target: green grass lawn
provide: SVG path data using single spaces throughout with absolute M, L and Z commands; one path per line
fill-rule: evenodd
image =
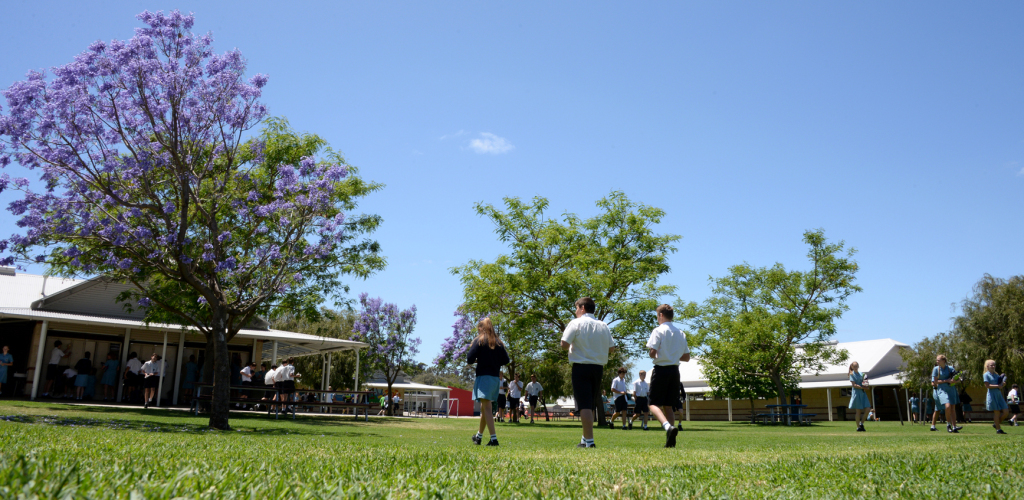
M 663 449 L 664 433 L 599 429 L 596 434 L 597 449 L 575 449 L 581 434 L 579 423 L 498 424 L 499 448 L 471 445 L 476 422 L 466 419 L 374 419 L 299 417 L 295 422 L 252 415 L 236 415 L 231 433 L 205 430 L 206 419 L 175 411 L 114 409 L 7 401 L 0 404 L 0 498 L 172 498 L 176 497 L 243 498 L 661 498 L 717 497 L 776 498 L 926 497 L 931 498 L 1021 498 L 1024 494 L 1024 429 L 1006 428 L 1012 434 L 998 437 L 988 423 L 969 424 L 959 436 L 894 422 L 868 423 L 867 433 L 856 433 L 850 422 L 823 423 L 808 427 L 762 427 L 739 423 L 683 422 L 677 449 Z

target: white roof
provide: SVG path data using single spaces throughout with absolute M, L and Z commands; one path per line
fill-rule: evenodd
M 27 274 L 13 274 L 5 269 L 0 274 L 0 318 L 15 318 L 41 321 L 45 320 L 72 324 L 121 327 L 157 331 L 197 331 L 196 327 L 173 324 L 145 323 L 139 313 L 128 314 L 113 298 L 129 287 L 101 278 L 86 280 L 73 280 Z M 298 356 L 333 351 L 360 349 L 368 345 L 361 342 L 263 328 L 242 328 L 235 337 L 278 342 L 278 357 Z M 273 355 L 271 348 L 264 348 L 262 360 L 270 360 Z
M 847 364 L 826 366 L 825 370 L 816 374 L 811 371 L 804 371 L 799 387 L 804 388 L 849 387 L 848 370 L 848 363 L 858 361 L 861 372 L 866 372 L 875 385 L 892 385 L 900 383 L 895 376 L 901 371 L 903 363 L 899 350 L 909 345 L 887 338 L 883 339 L 838 343 L 836 347 L 847 351 L 849 355 Z M 689 362 L 680 364 L 680 374 L 682 382 L 688 393 L 702 393 L 711 391 L 703 372 L 699 357 L 695 357 Z
M 84 281 L 78 280 L 29 274 L 18 274 L 11 268 L 0 268 L 0 307 L 21 307 L 28 308 L 34 301 L 56 293 Z
M 408 383 L 395 383 L 391 386 L 393 390 L 414 391 L 438 391 L 449 392 L 451 389 L 447 387 L 439 386 L 434 386 L 410 382 Z M 386 383 L 372 382 L 363 384 L 367 387 L 386 390 L 388 386 Z

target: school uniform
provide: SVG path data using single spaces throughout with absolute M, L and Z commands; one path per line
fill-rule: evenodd
M 615 412 L 618 413 L 623 413 L 627 411 L 628 407 L 628 402 L 625 393 L 627 390 L 627 386 L 625 380 L 616 376 L 612 381 L 611 386 L 612 392 L 616 395 L 614 400 Z
M 1017 389 L 1011 389 L 1008 394 L 1006 400 L 1008 404 L 1009 409 L 1013 415 L 1020 413 L 1019 398 Z
M 478 338 L 472 341 L 467 356 L 467 364 L 476 364 L 475 371 L 475 377 L 473 392 L 473 399 L 481 401 L 495 401 L 499 399 L 501 381 L 499 376 L 501 367 L 509 363 L 510 359 L 504 345 L 497 341 L 492 349 L 486 339 L 482 344 Z
M 88 384 L 88 380 L 92 370 L 92 363 L 90 359 L 82 358 L 76 363 L 75 368 L 78 374 L 75 380 L 75 386 L 85 388 Z
M 934 391 L 936 398 L 936 402 L 937 406 L 943 407 L 950 404 L 955 404 L 956 392 L 949 383 L 942 383 L 937 386 Z M 953 373 L 953 368 L 947 365 L 946 367 L 942 368 L 938 366 L 934 367 L 932 373 L 932 381 L 945 380 L 950 379 Z
M 534 408 L 537 406 L 540 393 L 543 389 L 542 385 L 538 382 L 531 382 L 526 385 L 526 389 L 528 397 L 529 407 Z
M 913 413 L 919 413 L 919 398 L 915 396 L 913 396 L 914 397 L 911 397 L 909 402 L 910 404 L 912 414 Z
M 522 380 L 518 381 L 512 380 L 509 385 L 508 401 L 510 408 L 517 409 L 520 407 L 521 403 L 522 391 L 524 386 Z
M 680 397 L 681 385 L 679 368 L 680 358 L 690 352 L 685 334 L 671 322 L 665 322 L 653 330 L 646 345 L 647 349 L 657 349 L 649 390 L 649 401 L 650 405 L 676 408 L 680 406 Z
M 161 374 L 161 363 L 150 360 L 142 365 L 142 371 L 145 377 L 144 380 L 144 388 L 158 388 Z
M 275 380 L 281 393 L 286 395 L 295 393 L 295 387 L 294 376 L 295 370 L 294 365 L 281 365 L 276 371 L 275 376 Z
M 507 398 L 508 382 L 505 380 L 500 380 L 500 384 L 498 390 L 497 403 L 494 408 L 491 408 L 496 412 L 506 407 Z
M 649 395 L 649 385 L 646 381 L 638 380 L 633 383 L 633 394 L 635 399 L 634 414 L 637 415 L 649 412 L 648 393 Z
M 998 411 L 1007 410 L 1008 408 L 1007 402 L 1005 401 L 999 388 L 988 388 L 986 392 L 986 411 Z M 987 384 L 998 385 L 1000 382 L 1000 376 L 986 371 L 984 375 L 984 383 Z
M 864 390 L 853 387 L 851 396 L 848 407 L 850 409 L 858 410 L 869 409 L 871 406 L 868 396 Z M 853 384 L 862 385 L 865 376 L 860 372 L 855 372 L 849 375 L 849 379 Z
M 57 380 L 57 379 L 61 372 L 59 364 L 65 353 L 59 347 L 55 347 L 51 352 L 51 358 L 47 367 L 46 376 L 46 381 Z
M 560 340 L 570 344 L 568 355 L 569 360 L 572 365 L 571 379 L 573 388 L 573 394 L 577 410 L 595 410 L 595 404 L 600 396 L 600 387 L 604 366 L 608 361 L 609 350 L 613 345 L 613 340 L 607 324 L 597 319 L 590 312 L 569 322 Z

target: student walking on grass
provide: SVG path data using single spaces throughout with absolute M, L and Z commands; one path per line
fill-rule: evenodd
M 674 405 L 679 405 L 680 383 L 679 362 L 689 362 L 690 354 L 685 333 L 673 324 L 674 310 L 669 304 L 662 304 L 656 308 L 659 326 L 653 330 L 646 346 L 649 350 L 649 356 L 655 361 L 650 388 L 650 410 L 666 432 L 665 448 L 675 448 L 678 430 L 674 425 Z
M 919 398 L 915 395 L 909 399 L 909 403 L 911 411 L 911 417 L 912 423 L 916 423 L 920 418 L 920 402 Z
M 621 415 L 622 421 L 622 430 L 628 430 L 628 407 L 627 394 L 628 388 L 625 380 L 626 368 L 620 367 L 617 372 L 617 377 L 612 380 L 611 387 L 614 397 L 614 411 L 609 423 L 609 428 L 614 429 L 615 425 L 615 419 Z
M 639 373 L 639 379 L 633 383 L 633 393 L 635 401 L 634 412 L 629 421 L 629 429 L 632 429 L 633 423 L 639 416 L 642 421 L 642 430 L 648 431 L 647 423 L 650 413 L 648 400 L 649 388 L 649 384 L 645 381 L 646 371 L 642 370 Z
M 499 390 L 497 403 L 493 409 L 496 413 L 497 421 L 502 422 L 504 421 L 504 416 L 507 399 L 508 383 L 503 373 L 499 372 Z
M 573 394 L 582 424 L 583 435 L 577 448 L 595 448 L 593 430 L 595 405 L 599 400 L 604 366 L 608 361 L 609 354 L 614 351 L 613 339 L 607 324 L 595 318 L 596 304 L 592 298 L 584 297 L 575 302 L 576 318 L 567 325 L 561 338 L 561 347 L 568 351 L 568 358 L 572 365 L 571 378 Z
M 474 339 L 468 351 L 467 360 L 468 364 L 476 364 L 475 372 L 476 376 L 473 391 L 473 398 L 480 402 L 480 419 L 478 432 L 472 437 L 473 444 L 481 445 L 485 426 L 490 434 L 490 438 L 486 446 L 499 446 L 496 434 L 492 409 L 492 405 L 498 398 L 500 380 L 499 375 L 502 366 L 507 365 L 510 361 L 507 351 L 498 336 L 489 317 L 484 317 L 478 324 L 478 337 Z
M 958 433 L 961 427 L 956 426 L 955 403 L 955 389 L 950 385 L 953 381 L 955 370 L 947 365 L 947 360 L 945 355 L 938 355 L 936 359 L 937 365 L 933 368 L 932 375 L 932 381 L 936 386 L 935 392 L 937 396 L 936 405 L 936 411 L 943 407 L 946 418 L 947 426 L 947 432 L 952 433 Z M 933 418 L 933 424 L 931 430 L 935 430 L 935 423 Z
M 159 362 L 160 356 L 153 352 L 150 360 L 142 365 L 142 371 L 144 378 L 144 408 L 147 408 L 154 403 L 159 385 L 159 381 L 162 374 L 162 363 Z
M 1001 423 L 1009 411 L 1008 406 L 1002 395 L 1002 389 L 1005 384 L 1005 376 L 997 374 L 996 369 L 996 364 L 994 360 L 986 360 L 984 367 L 984 385 L 987 390 L 986 401 L 986 411 L 993 411 L 993 426 L 996 430 L 996 434 L 1006 434 L 1001 428 Z
M 1011 415 L 1010 422 L 1013 426 L 1018 426 L 1018 415 L 1020 412 L 1020 399 L 1018 387 L 1018 384 L 1013 384 L 1011 389 L 1008 394 L 1006 400 L 1008 404 L 1010 415 Z
M 531 374 L 531 382 L 526 385 L 526 390 L 528 399 L 528 403 L 530 418 L 530 423 L 533 424 L 536 412 L 537 405 L 543 390 L 542 385 L 538 382 L 536 374 Z
M 8 367 L 13 366 L 13 356 L 9 353 L 10 349 L 8 345 L 4 345 L 0 354 L 0 395 L 2 395 L 2 390 L 7 383 L 7 375 Z
M 871 407 L 870 402 L 865 390 L 868 386 L 865 374 L 859 372 L 859 363 L 855 361 L 849 367 L 849 377 L 852 387 L 852 392 L 848 408 L 855 410 L 855 417 L 857 424 L 857 432 L 865 432 L 863 425 L 865 412 Z
M 519 373 L 513 373 L 513 380 L 509 383 L 508 396 L 508 402 L 510 409 L 510 421 L 517 423 L 519 422 L 522 392 L 524 388 L 524 384 L 520 379 Z

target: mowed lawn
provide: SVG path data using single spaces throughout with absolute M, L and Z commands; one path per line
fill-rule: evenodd
M 498 424 L 499 448 L 471 445 L 475 421 L 464 419 L 372 419 L 367 423 L 349 418 L 306 417 L 277 421 L 262 415 L 235 415 L 231 433 L 205 430 L 206 419 L 176 411 L 116 409 L 8 401 L 0 403 L 0 498 L 403 498 L 757 498 L 852 498 L 856 497 L 1021 498 L 1024 494 L 1024 429 L 1008 428 L 1010 435 L 997 436 L 988 423 L 969 424 L 959 436 L 894 422 L 868 423 L 866 433 L 856 433 L 851 422 L 820 423 L 810 427 L 762 427 L 739 423 L 683 422 L 677 449 L 664 449 L 662 431 L 597 430 L 597 449 L 575 449 L 581 434 L 578 422 L 539 422 L 535 424 Z

